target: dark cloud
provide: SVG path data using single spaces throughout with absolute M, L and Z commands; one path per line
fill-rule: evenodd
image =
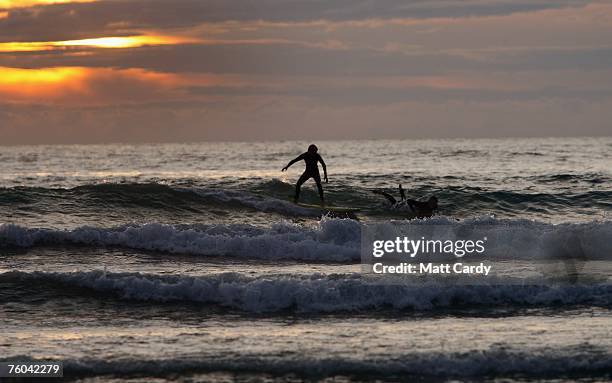
M 8 17 L 0 20 L 0 41 L 43 41 L 85 38 L 105 34 L 121 34 L 140 29 L 162 29 L 188 27 L 207 22 L 266 20 L 270 21 L 357 20 L 376 18 L 413 18 L 458 17 L 507 14 L 517 12 L 586 5 L 586 0 L 415 0 L 409 1 L 397 0 L 200 0 L 108 0 L 91 3 L 63 4 L 11 10 Z
M 388 88 L 375 86 L 367 87 L 360 86 L 339 88 L 335 87 L 324 87 L 304 89 L 297 88 L 273 89 L 265 86 L 239 87 L 228 87 L 216 86 L 214 87 L 190 87 L 189 91 L 195 95 L 226 96 L 260 96 L 295 97 L 306 98 L 331 105 L 344 106 L 370 106 L 385 105 L 410 101 L 433 102 L 443 103 L 453 100 L 471 102 L 489 102 L 522 101 L 554 99 L 567 99 L 593 102 L 612 99 L 612 89 L 576 89 L 560 87 L 545 87 L 537 89 L 514 90 L 492 89 L 444 89 L 425 87 Z
M 577 47 L 562 49 L 536 47 L 515 52 L 504 51 L 488 52 L 486 60 L 455 52 L 427 52 L 411 55 L 395 52 L 386 52 L 367 49 L 335 50 L 288 44 L 251 45 L 232 45 L 188 45 L 145 47 L 134 49 L 103 49 L 93 50 L 90 55 L 66 55 L 63 51 L 35 52 L 14 54 L 0 53 L 0 66 L 14 66 L 24 68 L 41 68 L 57 66 L 76 66 L 130 68 L 143 68 L 156 71 L 177 73 L 186 72 L 281 75 L 315 75 L 322 76 L 355 75 L 369 76 L 382 75 L 428 75 L 467 70 L 487 72 L 495 71 L 556 70 L 578 69 L 585 70 L 606 69 L 612 67 L 612 47 L 590 48 Z

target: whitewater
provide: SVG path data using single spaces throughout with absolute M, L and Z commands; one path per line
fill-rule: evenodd
M 122 380 L 170 382 L 179 379 L 230 381 L 285 381 L 293 379 L 352 381 L 442 380 L 485 381 L 500 377 L 508 381 L 603 381 L 611 379 L 612 329 L 612 171 L 610 138 L 344 141 L 317 143 L 328 166 L 330 183 L 324 185 L 328 203 L 358 209 L 355 219 L 323 214 L 321 210 L 292 204 L 293 185 L 302 169 L 279 172 L 288 160 L 303 152 L 309 142 L 221 143 L 0 147 L 0 361 L 62 359 L 68 380 L 113 382 Z M 460 260 L 467 263 L 496 262 L 492 278 L 463 281 L 426 277 L 389 279 L 366 273 L 362 267 L 362 234 L 367 228 L 399 225 L 440 232 L 449 240 L 463 239 L 467 233 L 487 239 L 485 255 Z M 436 195 L 440 201 L 439 213 L 430 219 L 408 220 L 408 212 L 395 209 L 373 191 L 383 190 L 397 197 L 399 183 L 414 200 Z M 302 194 L 305 203 L 317 203 L 316 187 L 306 182 Z M 571 268 L 579 279 L 556 278 Z

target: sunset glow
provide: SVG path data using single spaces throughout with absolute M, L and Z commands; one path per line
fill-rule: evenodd
M 177 87 L 189 85 L 206 86 L 210 84 L 219 84 L 221 80 L 212 80 L 207 76 L 186 74 L 181 76 L 175 74 L 151 71 L 136 68 L 126 69 L 74 67 L 63 67 L 31 69 L 0 67 L 0 98 L 6 101 L 19 102 L 34 102 L 48 104 L 81 105 L 103 105 L 124 99 L 128 101 L 137 96 L 143 99 L 156 99 L 162 95 L 168 99 Z M 111 87 L 121 83 L 122 90 L 116 94 L 106 91 Z
M 36 42 L 12 42 L 0 43 L 0 52 L 15 52 L 44 51 L 74 47 L 86 47 L 111 49 L 132 48 L 157 45 L 167 45 L 194 42 L 194 40 L 183 38 L 167 36 L 128 36 L 124 37 L 107 37 L 87 39 L 62 41 Z
M 47 102 L 62 98 L 67 93 L 84 93 L 84 81 L 89 71 L 84 68 L 54 68 L 32 69 L 23 69 L 0 67 L 0 97 L 5 100 L 15 102 Z
M 55 68 L 33 69 L 25 69 L 0 67 L 0 87 L 10 85 L 22 85 L 26 86 L 31 85 L 46 85 L 59 83 L 75 77 L 81 77 L 87 70 L 83 68 Z
M 99 48 L 131 48 L 152 45 L 166 45 L 183 43 L 193 41 L 176 37 L 162 36 L 130 36 L 128 37 L 108 37 L 88 39 L 56 42 L 54 46 L 68 47 L 79 46 L 87 46 Z
M 89 3 L 97 0 L 0 0 L 0 9 L 22 8 L 27 7 L 43 5 L 59 4 L 74 3 Z

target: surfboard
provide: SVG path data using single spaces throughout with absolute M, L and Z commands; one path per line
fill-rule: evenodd
M 326 205 L 323 206 L 314 204 L 310 204 L 298 202 L 296 205 L 307 208 L 333 212 L 340 213 L 352 213 L 357 212 L 361 209 L 356 208 L 344 207 L 340 206 Z

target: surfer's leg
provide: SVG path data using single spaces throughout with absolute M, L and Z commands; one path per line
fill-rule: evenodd
M 305 183 L 310 177 L 310 175 L 306 172 L 304 172 L 300 177 L 297 182 L 296 185 L 294 200 L 295 204 L 296 203 L 299 201 L 300 189 L 303 183 Z
M 318 192 L 322 203 L 323 205 L 325 201 L 324 198 L 324 193 L 321 181 L 320 175 L 318 173 L 312 176 L 315 181 L 318 189 Z

